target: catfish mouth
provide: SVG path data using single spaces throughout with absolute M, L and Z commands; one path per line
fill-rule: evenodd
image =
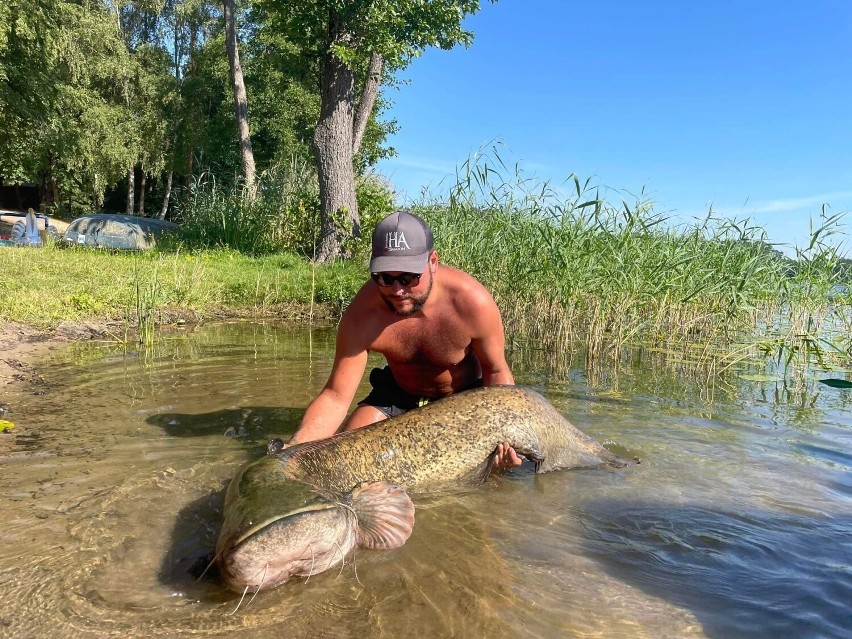
M 223 580 L 230 589 L 240 592 L 247 588 L 254 590 L 271 588 L 283 583 L 293 576 L 309 576 L 323 571 L 344 560 L 355 546 L 355 518 L 348 508 L 334 504 L 318 504 L 264 521 L 234 535 L 219 539 L 218 561 Z

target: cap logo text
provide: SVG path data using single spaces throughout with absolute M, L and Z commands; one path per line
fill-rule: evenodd
M 412 250 L 408 244 L 402 231 L 386 232 L 385 245 L 385 251 Z

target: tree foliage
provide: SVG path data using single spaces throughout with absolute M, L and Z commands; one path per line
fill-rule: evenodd
M 111 211 L 123 208 L 135 176 L 151 214 L 161 210 L 158 198 L 171 191 L 172 175 L 178 192 L 191 189 L 201 175 L 212 175 L 228 189 L 238 180 L 241 170 L 224 39 L 222 2 L 206 0 L 5 0 L 0 5 L 0 173 L 6 183 L 36 182 L 41 187 L 42 207 L 55 212 L 83 212 L 104 207 Z M 477 0 L 237 0 L 240 50 L 251 122 L 251 139 L 259 176 L 295 161 L 317 167 L 322 193 L 323 153 L 317 153 L 317 130 L 326 126 L 323 114 L 341 98 L 329 93 L 328 62 L 351 76 L 344 107 L 351 112 L 343 161 L 350 198 L 345 208 L 328 208 L 325 222 L 342 232 L 333 239 L 341 245 L 360 226 L 353 182 L 381 158 L 394 152 L 384 143 L 397 124 L 382 117 L 387 104 L 378 88 L 429 46 L 445 48 L 470 43 L 472 35 L 462 27 L 462 19 L 480 8 Z M 368 69 L 378 61 L 380 71 L 372 78 L 377 89 L 362 116 L 355 112 L 371 79 Z
M 257 0 L 279 28 L 314 64 L 319 73 L 320 111 L 312 142 L 318 170 L 322 208 L 322 235 L 318 259 L 327 261 L 339 255 L 347 237 L 360 235 L 360 221 L 355 193 L 355 158 L 360 152 L 366 118 L 373 114 L 379 86 L 430 46 L 448 49 L 460 44 L 469 45 L 473 34 L 462 26 L 463 19 L 479 9 L 479 0 L 306 0 L 302 2 L 283 0 Z

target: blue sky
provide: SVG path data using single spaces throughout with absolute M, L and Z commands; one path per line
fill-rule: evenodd
M 484 1 L 481 11 L 465 23 L 477 35 L 470 49 L 428 50 L 398 76 L 408 82 L 386 92 L 394 104 L 387 114 L 397 120 L 402 130 L 389 141 L 399 153 L 377 167 L 404 197 L 416 198 L 424 184 L 436 185 L 482 146 L 499 139 L 501 158 L 530 175 L 558 186 L 573 172 L 601 187 L 638 194 L 643 188 L 656 203 L 655 209 L 685 220 L 704 216 L 711 205 L 717 214 L 741 219 L 748 216 L 767 230 L 772 241 L 802 245 L 807 242 L 810 217 L 818 222 L 822 204 L 830 204 L 830 212 L 852 211 L 852 0 L 702 2 L 649 0 L 501 0 L 495 4 Z M 852 229 L 852 213 L 844 220 L 847 233 Z

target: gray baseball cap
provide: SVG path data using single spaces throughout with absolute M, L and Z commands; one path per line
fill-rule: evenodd
M 422 219 L 404 210 L 400 210 L 389 215 L 378 224 L 373 232 L 370 273 L 387 272 L 399 272 L 422 273 L 425 269 L 430 254 L 434 246 L 434 239 L 432 231 Z

